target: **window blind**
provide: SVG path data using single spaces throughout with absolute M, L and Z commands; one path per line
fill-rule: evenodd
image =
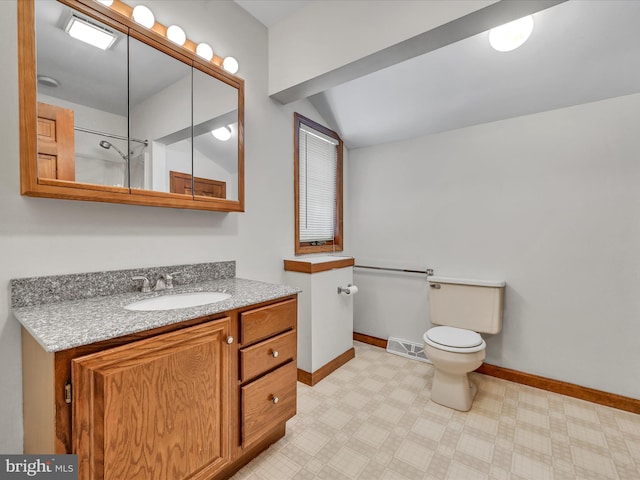
M 335 228 L 336 202 L 337 158 L 337 141 L 307 126 L 301 126 L 299 132 L 299 236 L 301 242 L 325 242 L 334 240 Z

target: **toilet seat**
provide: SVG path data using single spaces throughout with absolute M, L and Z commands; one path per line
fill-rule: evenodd
M 464 353 L 472 353 L 480 351 L 486 348 L 486 343 L 479 334 L 470 330 L 447 326 L 438 326 L 430 329 L 423 335 L 424 342 L 435 348 L 446 351 Z

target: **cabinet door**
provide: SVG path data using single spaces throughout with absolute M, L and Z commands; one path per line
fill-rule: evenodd
M 226 342 L 230 322 L 228 318 L 161 335 L 73 360 L 72 370 L 73 386 L 73 451 L 78 454 L 79 478 L 108 480 L 209 478 L 229 462 L 229 346 Z

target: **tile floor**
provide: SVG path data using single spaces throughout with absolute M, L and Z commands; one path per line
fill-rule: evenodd
M 430 388 L 433 372 L 432 365 L 390 354 L 379 348 L 356 342 L 356 357 L 312 388 L 298 382 L 298 415 L 287 423 L 287 435 L 237 473 L 232 480 L 346 479 L 381 480 L 427 479 L 441 480 L 506 479 L 518 480 L 575 479 L 595 480 L 614 479 L 631 480 L 640 479 L 640 416 L 479 374 L 471 374 L 480 389 L 471 411 L 464 413 L 448 409 L 430 401 Z

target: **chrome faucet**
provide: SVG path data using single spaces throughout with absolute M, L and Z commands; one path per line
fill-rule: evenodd
M 151 291 L 149 281 L 145 276 L 134 276 L 130 279 L 133 281 L 142 280 L 143 284 L 141 290 L 142 293 L 147 293 Z
M 173 289 L 173 280 L 175 276 L 177 276 L 180 272 L 174 272 L 169 274 L 164 273 L 160 274 L 155 286 L 153 287 L 153 291 L 162 291 L 168 289 Z M 143 282 L 141 289 L 141 293 L 147 293 L 151 292 L 150 282 L 147 277 L 143 276 L 134 276 L 131 278 L 133 281 L 142 280 Z
M 154 291 L 161 291 L 167 289 L 173 289 L 173 279 L 179 272 L 174 272 L 168 274 L 162 273 L 158 279 L 154 288 Z

